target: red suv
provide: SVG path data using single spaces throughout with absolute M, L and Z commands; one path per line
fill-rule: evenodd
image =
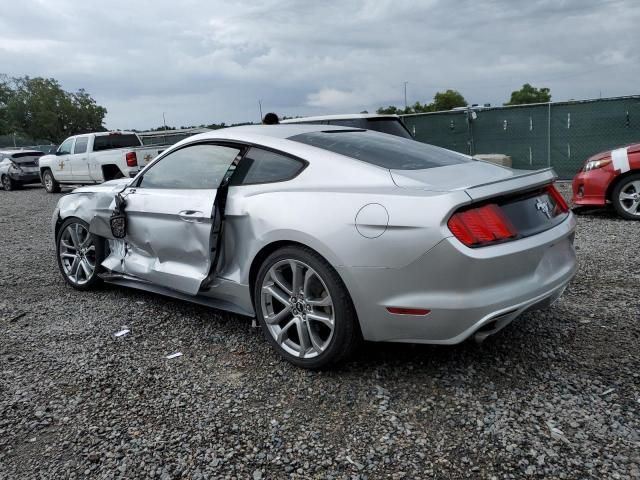
M 582 169 L 573 179 L 573 202 L 578 205 L 597 206 L 605 206 L 608 201 L 612 203 L 616 211 L 621 217 L 632 220 L 640 220 L 640 144 L 634 144 L 600 153 L 589 158 Z

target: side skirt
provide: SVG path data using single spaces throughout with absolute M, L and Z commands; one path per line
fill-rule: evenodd
M 254 317 L 254 313 L 246 310 L 241 307 L 230 302 L 209 297 L 199 296 L 192 296 L 185 294 L 163 287 L 146 282 L 130 276 L 107 273 L 100 276 L 105 282 L 116 285 L 146 291 L 181 300 L 213 308 L 230 312 L 249 317 Z

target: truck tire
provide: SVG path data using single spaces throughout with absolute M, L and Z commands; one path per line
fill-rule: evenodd
M 49 193 L 60 193 L 60 185 L 55 179 L 50 169 L 45 169 L 42 174 L 42 182 L 45 189 Z

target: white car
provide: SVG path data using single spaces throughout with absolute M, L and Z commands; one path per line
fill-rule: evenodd
M 0 152 L 0 184 L 5 191 L 11 191 L 25 184 L 38 183 L 40 182 L 38 167 L 38 159 L 44 154 L 40 151 L 32 150 L 6 150 Z
M 82 188 L 60 198 L 52 219 L 59 270 L 67 284 L 84 291 L 104 281 L 257 317 L 268 341 L 285 359 L 305 368 L 322 368 L 344 359 L 361 340 L 443 344 L 456 344 L 472 336 L 479 342 L 507 325 L 524 312 L 548 306 L 560 296 L 577 269 L 573 241 L 576 222 L 563 198 L 553 185 L 553 170 L 517 171 L 409 139 L 361 129 L 319 125 L 256 125 L 217 130 L 188 138 L 169 148 L 135 177 Z
M 39 163 L 40 176 L 47 192 L 52 193 L 60 191 L 60 185 L 67 184 L 96 184 L 123 177 L 134 177 L 139 171 L 143 167 L 164 150 L 164 147 L 144 147 L 142 142 L 135 132 L 115 131 L 78 135 L 67 138 L 58 148 L 54 154 L 41 157 Z

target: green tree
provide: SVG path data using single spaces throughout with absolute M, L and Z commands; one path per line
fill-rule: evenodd
M 443 92 L 437 92 L 434 96 L 433 102 L 428 104 L 422 104 L 418 101 L 413 105 L 406 108 L 401 108 L 393 106 L 381 107 L 377 109 L 377 114 L 398 114 L 425 113 L 452 109 L 456 107 L 467 106 L 467 103 L 463 96 L 456 90 L 449 89 Z
M 455 90 L 449 89 L 443 92 L 439 92 L 434 95 L 434 100 L 432 104 L 433 110 L 431 111 L 437 111 L 450 110 L 457 107 L 463 107 L 469 105 L 461 94 Z
M 0 86 L 0 111 L 2 107 L 2 93 L 8 88 L 5 111 L 7 132 L 15 132 L 39 140 L 47 139 L 57 143 L 71 135 L 104 130 L 103 121 L 107 111 L 104 107 L 98 105 L 90 95 L 82 89 L 74 93 L 65 92 L 56 79 L 34 78 L 26 77 L 13 78 L 3 84 L 5 89 Z
M 386 107 L 382 107 L 378 108 L 376 112 L 381 115 L 386 114 L 398 114 L 403 113 L 403 111 L 394 106 L 390 106 Z
M 544 87 L 540 88 L 536 88 L 526 82 L 519 91 L 513 91 L 509 102 L 503 105 L 515 105 L 550 102 L 551 98 L 550 89 Z

